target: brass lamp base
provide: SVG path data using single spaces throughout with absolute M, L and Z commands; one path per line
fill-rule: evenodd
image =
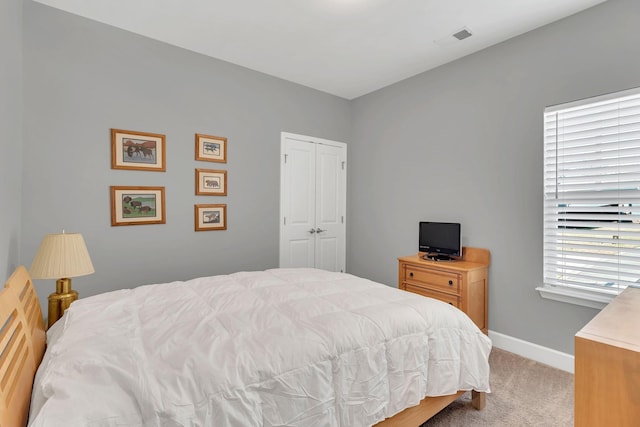
M 71 278 L 61 278 L 56 281 L 56 292 L 50 294 L 48 300 L 48 314 L 47 329 L 51 327 L 57 320 L 61 318 L 65 311 L 72 303 L 78 299 L 78 292 L 71 289 Z

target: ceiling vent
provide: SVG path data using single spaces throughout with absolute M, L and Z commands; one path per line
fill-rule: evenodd
M 472 36 L 472 34 L 467 28 L 463 28 L 463 29 L 453 34 L 453 38 L 454 37 L 459 40 L 463 40 L 467 38 Z
M 467 28 L 465 27 L 451 35 L 448 35 L 437 40 L 434 40 L 434 43 L 442 47 L 447 47 L 455 44 L 459 41 L 461 41 L 471 36 L 472 36 L 472 32 Z

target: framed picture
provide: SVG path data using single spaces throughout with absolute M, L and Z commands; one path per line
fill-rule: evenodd
M 223 163 L 227 163 L 227 138 L 223 137 L 199 134 L 196 134 L 195 139 L 195 159 L 198 160 Z
M 195 231 L 203 231 L 226 230 L 227 226 L 226 211 L 227 204 L 194 204 L 195 226 Z
M 195 169 L 196 189 L 196 195 L 214 195 L 227 196 L 227 171 L 221 170 Z
M 116 226 L 150 224 L 163 224 L 166 222 L 165 215 L 165 187 L 138 187 L 110 186 L 111 198 L 111 225 Z
M 111 129 L 111 165 L 112 169 L 121 169 L 166 172 L 165 139 L 165 135 L 116 129 Z

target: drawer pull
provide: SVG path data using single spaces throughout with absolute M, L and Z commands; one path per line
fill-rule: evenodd
M 450 286 L 453 285 L 453 281 L 451 280 L 449 280 L 448 283 Z
M 411 271 L 409 274 L 410 277 L 413 277 L 414 275 L 413 271 L 412 273 Z

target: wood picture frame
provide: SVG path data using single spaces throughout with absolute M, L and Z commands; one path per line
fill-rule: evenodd
M 117 129 L 111 129 L 111 169 L 118 169 L 162 172 L 166 172 L 166 139 L 165 135 L 152 133 Z
M 224 163 L 227 163 L 227 138 L 218 136 L 200 134 L 196 133 L 195 136 L 195 160 Z
M 165 199 L 165 187 L 114 186 L 110 186 L 111 202 L 111 226 L 118 226 L 152 224 L 166 224 Z
M 194 227 L 195 231 L 204 231 L 227 230 L 227 204 L 196 204 L 194 207 Z
M 195 168 L 195 195 L 208 195 L 227 196 L 227 170 L 219 170 L 201 169 Z

